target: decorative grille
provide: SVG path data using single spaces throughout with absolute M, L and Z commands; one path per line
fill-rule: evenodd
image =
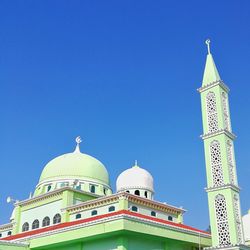
M 215 208 L 216 214 L 217 226 L 219 241 L 219 246 L 227 246 L 231 245 L 229 229 L 227 213 L 226 201 L 224 196 L 220 194 L 215 197 Z
M 235 170 L 233 156 L 233 147 L 231 142 L 229 141 L 227 141 L 227 156 L 228 160 L 229 174 L 231 184 L 235 184 Z
M 221 155 L 220 143 L 217 141 L 213 141 L 210 145 L 211 164 L 212 172 L 213 186 L 219 186 L 224 184 L 222 168 Z
M 229 132 L 231 130 L 230 125 L 229 115 L 228 110 L 228 103 L 226 94 L 223 91 L 222 95 L 222 99 L 223 113 L 224 120 L 225 130 L 226 128 Z
M 207 114 L 208 122 L 208 129 L 210 133 L 215 132 L 218 130 L 218 120 L 216 104 L 216 98 L 214 93 L 213 92 L 209 92 L 206 97 Z
M 242 232 L 241 218 L 240 214 L 239 199 L 237 195 L 235 193 L 234 198 L 234 209 L 236 222 L 236 226 L 238 238 L 238 243 L 243 243 Z

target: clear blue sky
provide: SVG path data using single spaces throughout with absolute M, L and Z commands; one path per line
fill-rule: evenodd
M 17 1 L 1 0 L 0 5 L 0 110 L 1 117 L 0 128 L 0 191 L 0 224 L 8 221 L 12 208 L 5 200 L 8 194 L 17 199 L 25 199 L 35 187 L 45 164 L 58 155 L 72 151 L 75 146 L 74 138 L 80 134 L 84 141 L 81 146 L 82 151 L 96 157 L 104 163 L 110 174 L 111 183 L 114 190 L 116 177 L 137 159 L 140 165 L 152 173 L 155 183 L 156 199 L 178 206 L 182 206 L 188 210 L 185 217 L 185 223 L 205 230 L 209 224 L 207 204 L 207 196 L 204 190 L 206 183 L 203 144 L 199 136 L 202 132 L 200 98 L 196 90 L 201 84 L 206 54 L 205 39 L 209 37 L 212 41 L 211 49 L 221 77 L 230 88 L 231 114 L 234 133 L 238 136 L 235 146 L 239 180 L 242 189 L 241 198 L 243 214 L 250 208 L 250 132 L 250 63 L 250 4 L 248 0 L 235 1 L 229 0 L 213 1 L 150 1 L 146 0 L 106 1 L 27 0 Z

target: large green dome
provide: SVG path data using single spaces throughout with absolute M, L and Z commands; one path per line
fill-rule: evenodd
M 107 171 L 104 165 L 99 161 L 93 157 L 86 154 L 81 153 L 80 151 L 76 150 L 75 152 L 62 155 L 50 161 L 44 168 L 40 177 L 39 183 L 46 181 L 52 181 L 60 179 L 66 179 L 70 178 L 81 179 L 85 179 L 90 180 L 104 184 L 109 185 L 109 176 Z

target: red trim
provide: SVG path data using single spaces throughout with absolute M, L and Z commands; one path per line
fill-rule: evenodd
M 105 218 L 107 218 L 118 215 L 122 215 L 122 214 L 136 217 L 153 221 L 168 225 L 170 225 L 179 228 L 190 230 L 196 232 L 205 234 L 209 236 L 210 235 L 208 232 L 197 229 L 194 228 L 183 224 L 180 224 L 172 222 L 162 219 L 152 217 L 134 212 L 133 212 L 126 210 L 121 210 L 119 211 L 107 214 L 101 215 L 96 216 L 85 219 L 78 220 L 69 222 L 66 222 L 47 227 L 42 228 L 34 230 L 21 233 L 3 238 L 0 239 L 1 240 L 13 240 L 30 236 L 38 234 L 55 230 L 80 224 L 94 221 Z

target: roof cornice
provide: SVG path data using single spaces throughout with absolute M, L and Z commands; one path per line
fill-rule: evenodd
M 197 89 L 197 91 L 201 93 L 209 89 L 218 85 L 222 87 L 227 93 L 230 91 L 229 87 L 222 81 L 224 80 L 220 80 L 218 81 L 212 82 L 208 84 Z
M 24 243 L 16 242 L 12 242 L 5 240 L 0 240 L 0 245 L 13 246 L 25 246 L 23 247 L 29 246 L 29 243 Z
M 83 202 L 80 204 L 75 205 L 67 207 L 62 209 L 62 212 L 66 210 L 70 212 L 77 212 L 85 209 L 86 208 L 108 204 L 112 202 L 117 201 L 121 198 L 124 198 L 135 203 L 146 206 L 155 208 L 156 209 L 164 211 L 170 211 L 174 213 L 183 213 L 187 210 L 180 208 L 167 204 L 145 198 L 140 197 L 136 195 L 130 194 L 126 192 L 121 192 L 123 193 L 118 193 L 111 195 L 103 197 L 98 198 L 93 200 Z
M 0 225 L 0 230 L 7 229 L 12 229 L 14 224 L 13 221 L 12 223 L 8 223 Z
M 67 231 L 77 229 L 88 226 L 105 222 L 117 220 L 122 219 L 136 220 L 143 223 L 148 224 L 154 224 L 155 226 L 159 226 L 171 229 L 176 231 L 189 233 L 190 234 L 202 236 L 207 238 L 211 237 L 209 233 L 186 225 L 168 221 L 163 219 L 156 218 L 125 210 L 121 210 L 119 211 L 107 214 L 96 216 L 90 218 L 78 220 L 75 221 L 62 223 L 48 227 L 38 229 L 26 232 L 21 233 L 4 238 L 3 240 L 13 241 L 17 240 L 22 241 L 26 241 L 30 239 L 48 236 Z
M 94 194 L 79 190 L 77 190 L 71 187 L 64 187 L 59 189 L 37 196 L 36 196 L 32 198 L 21 201 L 15 203 L 15 206 L 21 206 L 30 204 L 34 203 L 38 201 L 45 200 L 49 198 L 60 196 L 64 191 L 72 191 L 78 193 L 84 194 L 95 197 L 100 197 L 100 195 Z

